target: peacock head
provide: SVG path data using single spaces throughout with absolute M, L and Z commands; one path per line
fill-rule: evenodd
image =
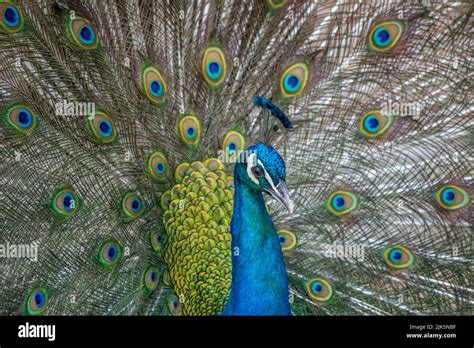
M 291 214 L 293 211 L 293 204 L 290 198 L 286 182 L 286 178 L 285 163 L 277 151 L 271 146 L 266 146 L 264 143 L 260 142 L 251 146 L 241 154 L 240 160 L 235 167 L 235 177 L 243 184 L 250 188 L 251 190 L 265 192 L 272 196 L 275 199 L 286 207 Z

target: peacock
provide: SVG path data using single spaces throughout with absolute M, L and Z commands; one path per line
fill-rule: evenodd
M 437 315 L 472 314 L 472 120 L 472 3 L 443 1 L 269 0 L 24 0 L 0 0 L 0 183 L 0 315 Z

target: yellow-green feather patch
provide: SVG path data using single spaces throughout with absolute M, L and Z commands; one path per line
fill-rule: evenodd
M 171 189 L 171 200 L 168 209 L 164 211 L 163 218 L 167 236 L 164 258 L 168 265 L 170 279 L 177 297 L 184 297 L 181 305 L 183 314 L 190 315 L 217 315 L 222 311 L 229 293 L 231 278 L 231 253 L 230 246 L 231 236 L 229 227 L 233 208 L 233 193 L 228 187 L 226 173 L 218 168 L 214 172 L 201 162 L 195 162 L 190 165 L 186 164 L 186 174 L 181 177 L 180 183 Z

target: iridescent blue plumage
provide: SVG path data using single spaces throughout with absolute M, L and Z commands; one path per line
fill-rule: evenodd
M 233 255 L 232 260 L 232 284 L 230 297 L 223 313 L 225 315 L 291 315 L 289 299 L 288 281 L 280 241 L 274 225 L 267 211 L 262 191 L 272 192 L 284 185 L 286 178 L 284 162 L 276 150 L 261 143 L 248 147 L 247 152 L 251 154 L 247 159 L 247 163 L 237 163 L 234 172 L 235 189 L 234 200 L 234 209 L 231 225 Z M 261 168 L 256 172 L 255 167 Z

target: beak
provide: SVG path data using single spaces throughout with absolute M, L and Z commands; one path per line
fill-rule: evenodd
M 288 189 L 286 183 L 280 180 L 279 184 L 276 186 L 276 190 L 271 189 L 266 191 L 268 193 L 276 200 L 278 201 L 285 206 L 290 213 L 293 213 L 293 207 L 294 209 L 293 203 L 290 198 L 289 195 Z

